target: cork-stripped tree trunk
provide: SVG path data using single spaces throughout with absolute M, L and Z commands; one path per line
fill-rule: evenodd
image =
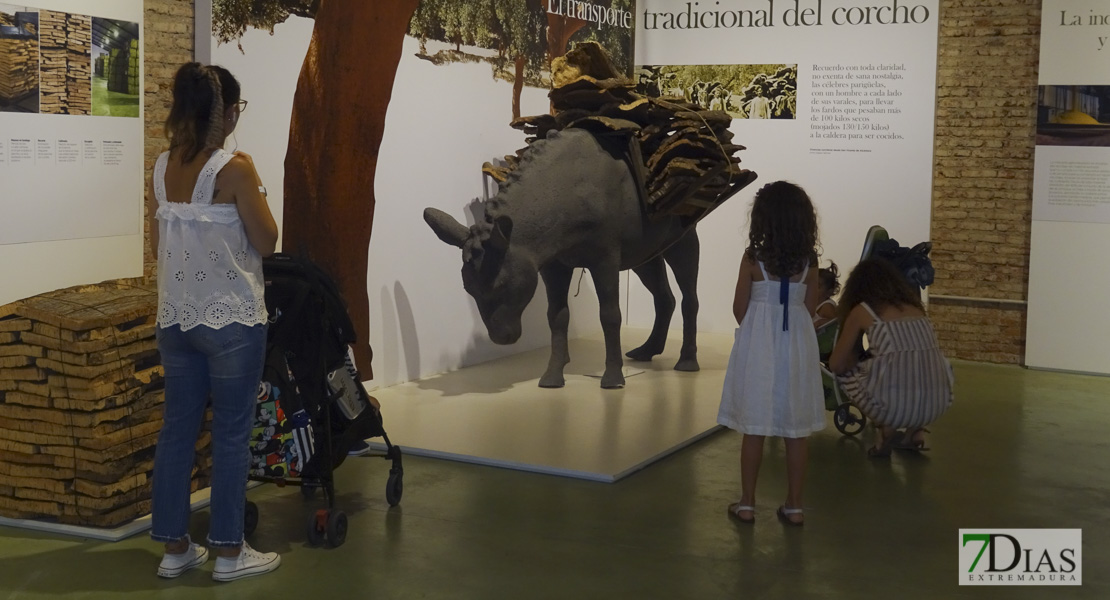
M 314 30 L 295 93 L 285 169 L 283 251 L 314 260 L 336 280 L 347 302 L 359 339 L 354 353 L 363 377 L 372 377 L 367 284 L 368 254 L 375 205 L 374 184 L 377 158 L 384 131 L 386 115 L 401 54 L 403 39 L 419 0 L 379 0 L 367 1 L 321 0 L 316 14 Z
M 571 17 L 548 13 L 547 17 L 548 21 L 547 34 L 549 61 L 564 56 L 567 52 L 570 38 L 581 29 L 588 25 L 587 21 Z

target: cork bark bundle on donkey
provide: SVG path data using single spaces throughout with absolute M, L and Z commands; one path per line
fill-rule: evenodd
M 589 268 L 597 290 L 606 349 L 606 367 L 600 384 L 606 389 L 624 386 L 620 340 L 619 271 L 632 268 L 655 298 L 656 319 L 648 341 L 627 355 L 635 360 L 648 360 L 663 351 L 675 302 L 668 283 L 665 264 L 670 265 L 682 293 L 683 343 L 676 369 L 696 372 L 697 271 L 700 251 L 695 226 L 698 221 L 757 177 L 740 167 L 734 153 L 744 148 L 731 144 L 730 117 L 678 100 L 645 98 L 633 92 L 633 83 L 618 74 L 599 45 L 584 44 L 553 63 L 552 114 L 518 119 L 512 124 L 530 135 L 528 147 L 506 158 L 506 168 L 487 164 L 483 170 L 501 183 L 498 194 L 485 205 L 485 220 L 468 229 L 442 211 L 426 208 L 424 218 L 442 241 L 463 249 L 463 286 L 475 300 L 492 342 L 511 345 L 521 336 L 521 316 L 542 277 L 547 290 L 552 349 L 549 364 L 539 383 L 542 388 L 564 386 L 563 370 L 568 361 L 569 289 L 574 268 Z

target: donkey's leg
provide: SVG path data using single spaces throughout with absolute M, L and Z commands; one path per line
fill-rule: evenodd
M 691 230 L 664 254 L 664 258 L 671 268 L 682 295 L 681 309 L 683 321 L 683 340 L 679 359 L 674 368 L 680 371 L 699 371 L 700 367 L 697 358 L 697 316 L 699 308 L 697 293 L 697 286 L 700 252 L 700 243 L 695 230 Z
M 540 270 L 545 285 L 548 304 L 547 314 L 552 338 L 550 359 L 547 369 L 539 382 L 539 387 L 550 388 L 564 387 L 565 382 L 563 370 L 569 362 L 568 334 L 569 318 L 568 294 L 572 278 L 573 270 L 561 265 L 549 265 Z
M 646 342 L 642 345 L 626 354 L 630 359 L 638 361 L 650 361 L 654 356 L 662 353 L 665 347 L 669 326 L 675 307 L 675 298 L 670 288 L 664 259 L 660 256 L 636 268 L 635 272 L 654 299 L 655 319 L 652 330 Z
M 612 264 L 600 265 L 590 269 L 598 296 L 600 307 L 600 318 L 603 330 L 606 352 L 606 362 L 601 384 L 601 388 L 622 388 L 625 383 L 620 341 L 621 314 L 619 302 L 619 266 L 614 261 Z

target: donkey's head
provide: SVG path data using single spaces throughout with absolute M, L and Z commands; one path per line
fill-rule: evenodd
M 424 219 L 442 241 L 463 250 L 462 276 L 464 288 L 474 299 L 491 340 L 498 344 L 512 344 L 518 340 L 522 332 L 521 315 L 534 295 L 538 282 L 538 270 L 527 250 L 510 243 L 514 222 L 507 216 L 487 217 L 485 221 L 468 228 L 446 213 L 433 208 L 425 208 Z

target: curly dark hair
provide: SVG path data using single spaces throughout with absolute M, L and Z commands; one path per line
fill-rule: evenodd
M 827 268 L 820 268 L 818 274 L 818 281 L 821 286 L 829 290 L 831 295 L 835 295 L 840 291 L 839 274 L 839 270 L 835 262 L 830 261 L 830 266 Z
M 783 181 L 778 181 L 766 185 L 757 192 L 751 209 L 748 253 L 750 257 L 763 263 L 769 273 L 780 278 L 787 278 L 800 272 L 808 266 L 816 264 L 819 256 L 817 217 L 812 203 L 806 192 L 798 185 Z
M 876 311 L 886 306 L 912 306 L 924 311 L 919 292 L 913 288 L 901 273 L 888 261 L 881 259 L 868 259 L 861 262 L 853 269 L 844 286 L 839 305 L 839 320 L 843 324 L 850 312 L 859 304 L 865 302 Z

